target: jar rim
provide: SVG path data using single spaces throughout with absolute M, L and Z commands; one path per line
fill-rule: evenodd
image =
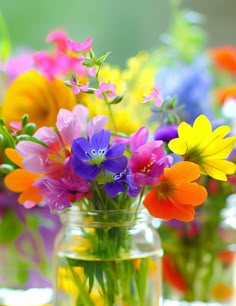
M 61 218 L 62 223 L 66 223 L 87 226 L 87 227 L 122 226 L 132 226 L 135 224 L 140 223 L 147 222 L 150 217 L 151 217 L 146 209 L 147 208 L 141 208 L 139 211 L 126 209 L 116 210 L 98 210 L 82 211 L 76 206 L 72 207 L 63 211 L 59 214 L 60 220 Z

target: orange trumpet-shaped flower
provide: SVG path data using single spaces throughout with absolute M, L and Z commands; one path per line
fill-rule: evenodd
M 184 161 L 175 164 L 173 167 L 164 169 L 164 174 L 160 176 L 160 183 L 147 193 L 143 203 L 144 205 L 152 216 L 166 220 L 175 219 L 182 221 L 188 222 L 193 220 L 195 212 L 194 207 L 203 203 L 207 197 L 207 193 L 206 189 L 195 182 L 200 176 L 200 170 L 198 165 L 188 161 Z
M 4 182 L 7 188 L 12 191 L 21 193 L 18 199 L 19 203 L 27 207 L 31 207 L 35 205 L 41 201 L 44 195 L 38 193 L 39 188 L 32 185 L 40 176 L 40 175 L 29 172 L 23 168 L 22 169 L 22 164 L 23 158 L 16 150 L 8 147 L 5 151 L 6 156 L 14 163 L 19 167 L 21 167 L 11 172 L 4 178 Z

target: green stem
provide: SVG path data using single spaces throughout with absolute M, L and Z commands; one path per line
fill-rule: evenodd
M 90 299 L 88 295 L 84 289 L 84 286 L 81 280 L 80 279 L 79 275 L 75 273 L 69 262 L 67 260 L 69 268 L 72 274 L 78 288 L 79 289 L 79 293 L 78 298 L 81 298 L 82 302 L 84 306 L 94 306 L 94 304 Z M 77 303 L 78 305 L 78 302 Z

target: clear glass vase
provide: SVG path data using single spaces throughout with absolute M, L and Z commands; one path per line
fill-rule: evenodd
M 61 226 L 60 220 L 57 215 L 52 216 L 49 209 L 45 207 L 36 207 L 28 210 L 20 205 L 17 201 L 17 196 L 9 191 L 2 188 L 0 192 L 0 306 L 36 306 L 49 305 L 52 301 L 53 292 L 52 277 L 52 256 L 54 239 Z
M 64 225 L 57 237 L 54 249 L 54 306 L 156 306 L 161 306 L 161 259 L 162 251 L 159 237 L 155 230 L 149 225 L 146 213 L 142 212 L 136 216 L 135 212 L 119 211 L 96 211 L 83 213 L 79 212 L 75 209 L 70 209 L 61 215 L 62 222 Z
M 213 213 L 209 211 L 207 205 L 199 210 L 194 221 L 187 223 L 182 223 L 178 221 L 170 221 L 163 223 L 159 229 L 162 237 L 164 253 L 163 260 L 163 294 L 165 301 L 165 306 L 189 306 L 193 305 L 206 306 L 236 306 L 236 201 L 236 197 L 233 195 L 227 199 L 227 206 L 224 201 L 218 212 Z M 217 204 L 215 208 L 217 211 Z

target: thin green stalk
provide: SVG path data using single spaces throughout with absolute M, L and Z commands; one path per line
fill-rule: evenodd
M 79 275 L 75 273 L 69 262 L 67 260 L 69 268 L 73 276 L 74 280 L 75 281 L 77 286 L 79 290 L 79 296 L 77 297 L 80 297 L 84 305 L 85 306 L 95 306 L 84 289 L 84 286 L 81 280 L 80 279 Z

